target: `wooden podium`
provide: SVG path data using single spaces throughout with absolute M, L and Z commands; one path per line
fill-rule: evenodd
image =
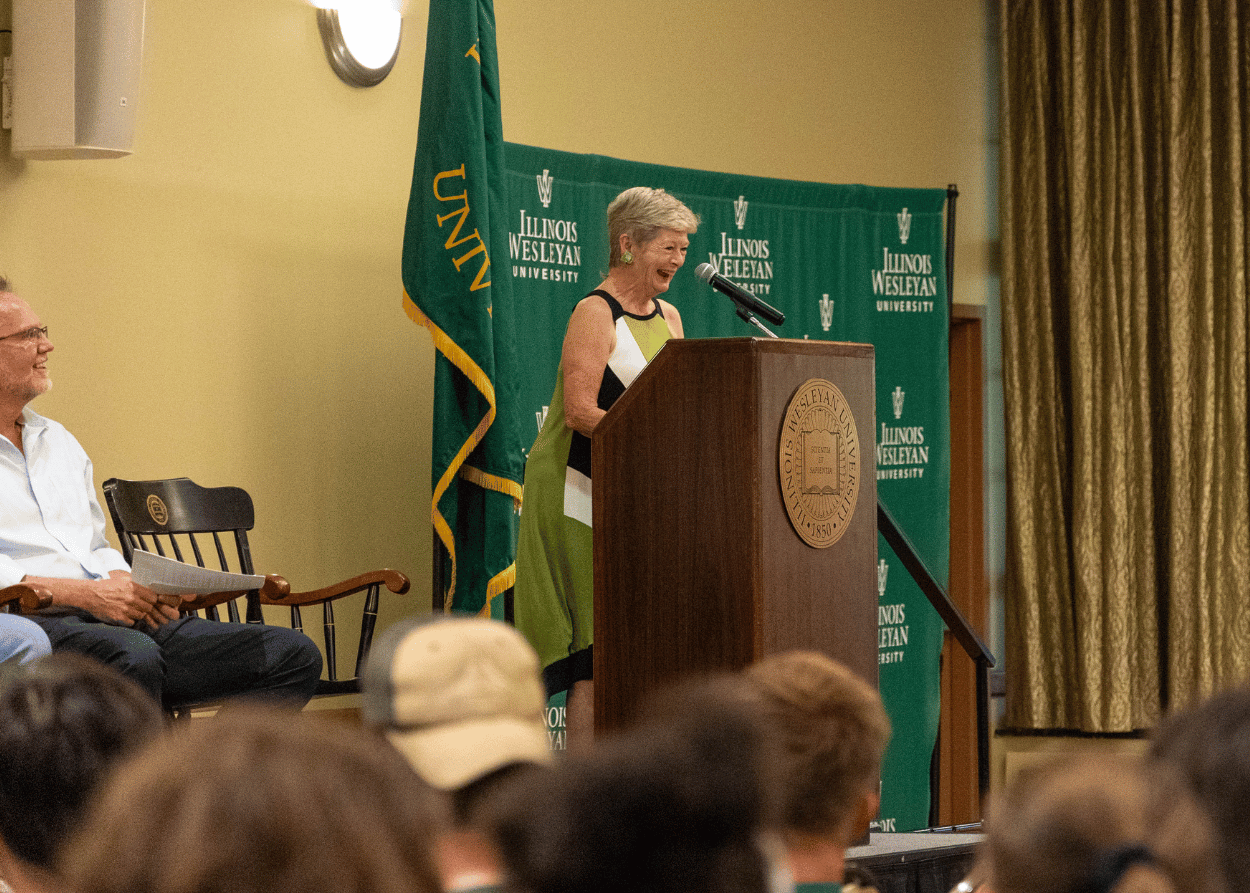
M 739 669 L 765 655 L 797 648 L 821 650 L 877 685 L 877 560 L 874 351 L 872 345 L 785 339 L 737 338 L 669 341 L 597 426 L 593 438 L 594 658 L 596 730 L 611 730 L 628 722 L 643 694 L 677 677 L 701 671 Z M 781 458 L 791 458 L 794 431 L 805 426 L 825 454 L 836 454 L 837 485 L 799 500 L 823 529 L 832 507 L 843 531 L 834 544 L 818 549 L 801 538 L 789 513 L 797 492 L 793 479 L 783 480 Z M 827 433 L 829 414 L 820 411 L 813 427 L 805 395 L 822 380 L 833 384 L 841 403 L 842 429 Z M 846 437 L 848 413 L 858 439 Z M 849 512 L 845 503 L 852 488 L 857 492 Z

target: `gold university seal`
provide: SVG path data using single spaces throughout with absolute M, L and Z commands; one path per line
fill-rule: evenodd
M 848 402 L 836 386 L 824 379 L 809 379 L 798 388 L 786 408 L 779 444 L 779 468 L 782 497 L 794 529 L 807 544 L 815 548 L 827 548 L 837 542 L 845 532 L 854 513 L 861 480 L 861 455 L 856 424 Z
M 163 526 L 168 523 L 168 511 L 164 502 L 156 494 L 151 494 L 147 497 L 146 504 L 149 514 L 155 523 Z

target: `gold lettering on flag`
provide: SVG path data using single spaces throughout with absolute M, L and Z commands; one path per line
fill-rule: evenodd
M 449 251 L 467 242 L 475 241 L 474 247 L 458 257 L 452 258 L 457 272 L 472 257 L 478 254 L 484 255 L 482 262 L 469 291 L 475 291 L 491 286 L 491 280 L 483 280 L 490 266 L 489 254 L 477 228 L 470 234 L 460 238 L 461 229 L 471 213 L 467 191 L 454 195 L 445 196 L 440 193 L 440 182 L 447 177 L 459 177 L 463 182 L 466 172 L 465 163 L 458 168 L 444 171 L 435 175 L 432 185 L 432 191 L 436 199 L 441 202 L 462 202 L 462 206 L 445 214 L 434 216 L 441 230 L 446 221 L 454 217 L 459 217 L 443 246 Z

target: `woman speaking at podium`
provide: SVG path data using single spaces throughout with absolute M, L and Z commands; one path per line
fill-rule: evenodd
M 690 235 L 696 231 L 699 219 L 687 206 L 660 188 L 634 187 L 619 194 L 608 206 L 609 270 L 602 284 L 576 305 L 567 327 L 547 418 L 527 458 L 514 597 L 515 626 L 530 640 L 541 658 L 548 695 L 566 691 L 566 724 L 568 747 L 577 748 L 589 743 L 593 734 L 593 683 L 592 679 L 593 609 L 591 503 L 591 434 L 601 418 L 667 340 L 684 336 L 678 311 L 661 297 L 686 259 Z

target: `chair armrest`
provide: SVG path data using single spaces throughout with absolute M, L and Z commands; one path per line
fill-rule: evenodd
M 322 603 L 360 592 L 374 585 L 383 584 L 392 592 L 399 594 L 405 594 L 410 588 L 410 580 L 402 573 L 388 568 L 369 572 L 321 589 L 300 593 L 291 593 L 287 583 L 287 591 L 283 593 L 278 592 L 267 584 L 260 592 L 261 604 L 287 606 L 300 606 Z M 279 577 L 274 577 L 278 580 L 286 581 Z
M 217 592 L 194 596 L 184 596 L 179 608 L 182 612 L 196 611 L 213 607 L 246 595 L 246 591 L 235 591 L 233 592 Z
M 193 597 L 184 597 L 179 609 L 186 612 L 210 608 L 235 599 L 244 596 L 247 591 L 233 591 L 210 593 Z M 265 601 L 268 598 L 276 598 L 290 592 L 290 585 L 286 580 L 277 575 L 267 575 L 264 583 L 259 590 L 261 603 L 277 603 Z
M 19 583 L 14 585 L 0 589 L 0 605 L 8 605 L 16 601 L 18 608 L 18 613 L 28 614 L 37 612 L 51 605 L 52 601 L 52 596 L 50 591 L 43 587 L 24 583 Z

